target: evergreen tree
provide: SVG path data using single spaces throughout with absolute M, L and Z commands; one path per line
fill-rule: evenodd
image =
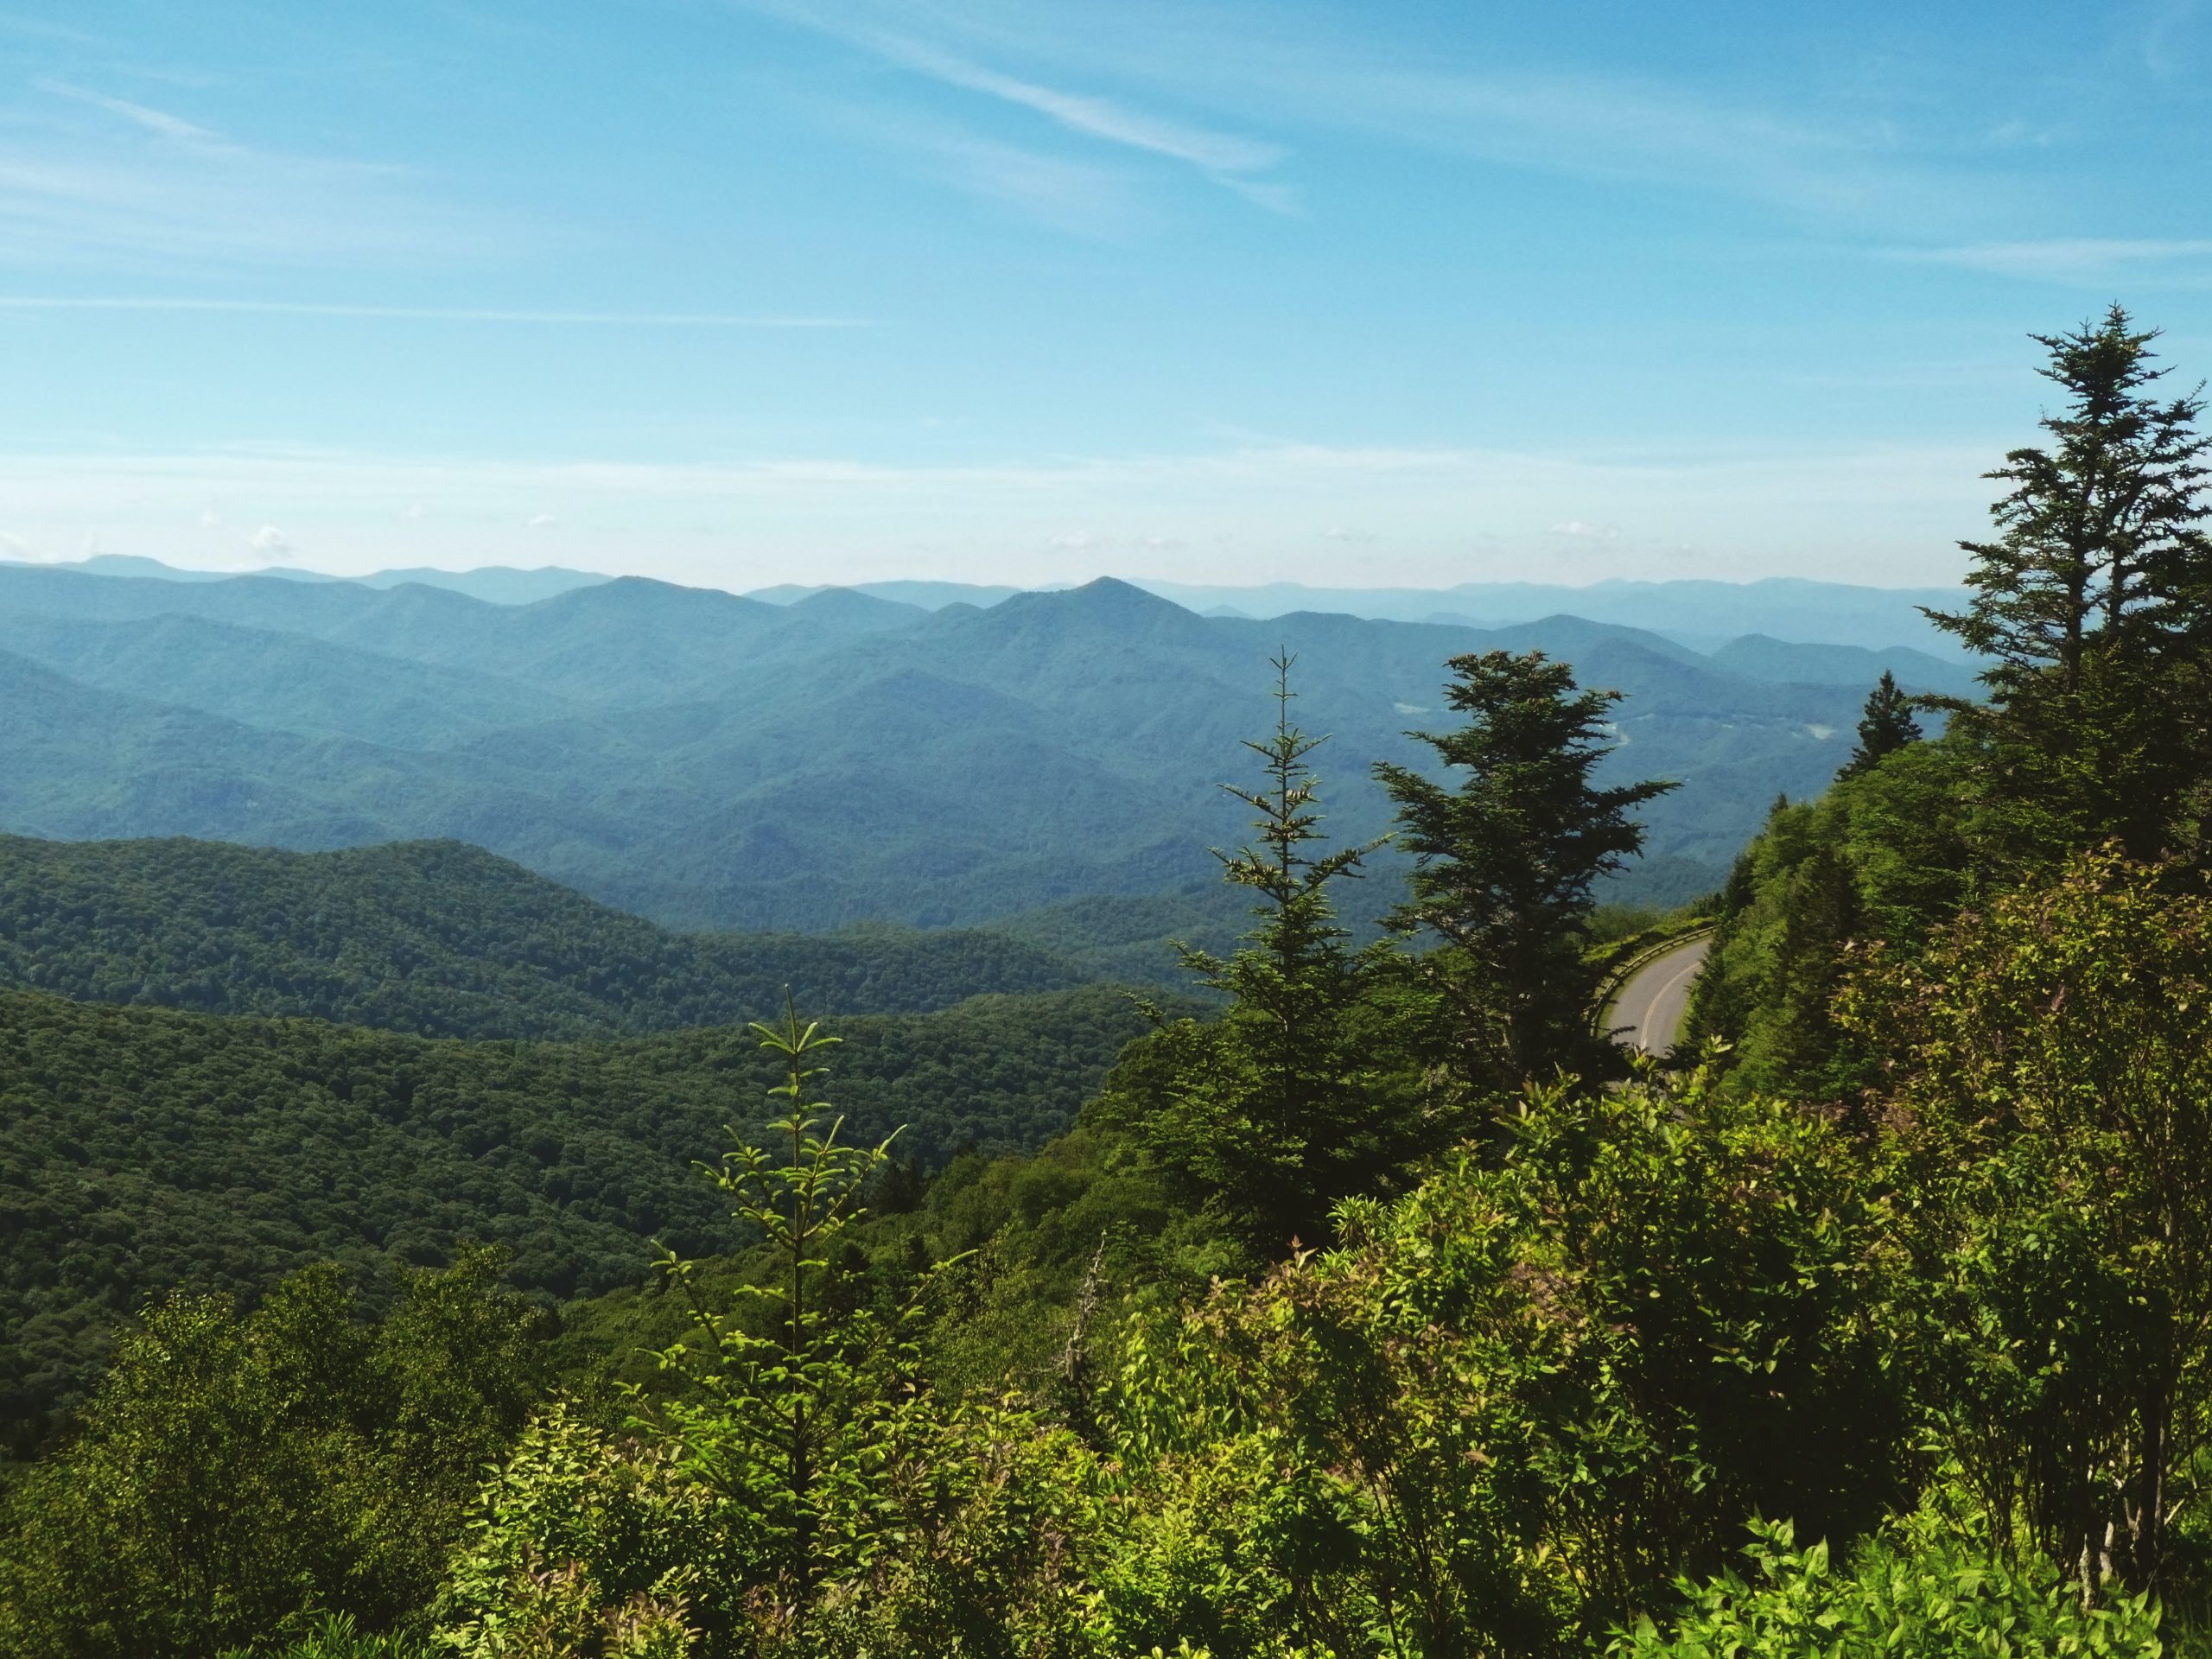
M 1592 1058 L 1586 1015 L 1595 978 L 1581 959 L 1594 882 L 1640 851 L 1645 834 L 1630 812 L 1675 785 L 1656 780 L 1598 789 L 1590 774 L 1605 753 L 1618 692 L 1579 690 L 1569 667 L 1535 652 L 1492 652 L 1452 658 L 1446 701 L 1471 721 L 1449 734 L 1415 734 L 1463 777 L 1455 789 L 1387 762 L 1375 771 L 1399 809 L 1399 843 L 1416 855 L 1410 899 L 1393 918 L 1402 930 L 1429 929 L 1447 947 L 1433 963 L 1460 1021 L 1461 1062 L 1471 1076 L 1511 1085 Z
M 1866 701 L 1858 731 L 1858 745 L 1839 775 L 1850 778 L 1868 770 L 1889 754 L 1922 739 L 1922 728 L 1913 717 L 1911 700 L 1897 687 L 1892 672 L 1885 669 Z
M 1992 509 L 1997 538 L 1961 544 L 1973 556 L 1966 610 L 1928 614 L 1972 651 L 1992 658 L 1986 704 L 1948 704 L 1966 734 L 1986 746 L 1990 766 L 1982 792 L 2000 855 L 2017 861 L 2117 836 L 2134 856 L 2154 857 L 2171 844 L 2176 811 L 2194 776 L 2190 704 L 2174 677 L 2190 674 L 2212 629 L 2212 543 L 2202 528 L 2209 440 L 2196 429 L 2202 397 L 2158 396 L 2153 339 L 2115 304 L 2102 321 L 2060 336 L 2036 336 L 2050 355 L 2041 372 L 2064 391 L 2063 408 L 2042 420 L 2051 446 L 2018 448 L 1989 476 L 2012 487 Z
M 1420 1112 L 1393 1094 L 1389 1062 L 1370 1055 L 1362 1032 L 1382 1014 L 1386 951 L 1354 950 L 1335 915 L 1332 884 L 1359 876 L 1361 864 L 1380 842 L 1322 851 L 1317 784 L 1307 759 L 1325 739 L 1302 732 L 1291 719 L 1290 657 L 1276 658 L 1278 720 L 1269 737 L 1244 745 L 1262 759 L 1266 780 L 1260 787 L 1222 786 L 1255 811 L 1255 842 L 1221 858 L 1227 881 L 1254 892 L 1256 927 L 1228 958 L 1182 947 L 1183 963 L 1201 981 L 1232 999 L 1229 1013 L 1213 1027 L 1179 1025 L 1163 1033 L 1170 1083 L 1143 1131 L 1155 1157 L 1179 1181 L 1206 1198 L 1252 1245 L 1266 1252 L 1322 1236 L 1331 1205 L 1402 1164 L 1420 1132 Z

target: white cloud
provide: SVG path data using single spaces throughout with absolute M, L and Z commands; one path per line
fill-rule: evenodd
M 1620 536 L 1617 527 L 1610 524 L 1592 524 L 1580 519 L 1569 519 L 1549 526 L 1549 534 L 1573 538 L 1608 542 L 1617 541 Z
M 556 516 L 550 513 L 541 512 L 531 516 L 524 521 L 524 527 L 528 529 L 540 529 L 554 526 L 558 521 Z
M 1193 125 L 1129 108 L 1109 99 L 1062 91 L 996 72 L 918 43 L 878 36 L 868 42 L 892 60 L 951 86 L 978 92 L 1037 111 L 1068 130 L 1087 137 L 1185 162 L 1211 175 L 1237 175 L 1269 169 L 1282 159 L 1284 151 L 1274 144 Z
M 1055 534 L 1048 538 L 1047 545 L 1054 550 L 1071 551 L 1087 551 L 1096 546 L 1096 538 L 1087 531 L 1071 531 Z
M 992 68 L 969 57 L 899 31 L 868 27 L 812 10 L 769 5 L 785 20 L 830 35 L 893 64 L 944 85 L 1033 111 L 1066 131 L 1091 140 L 1180 162 L 1272 213 L 1296 213 L 1300 207 L 1294 186 L 1262 177 L 1283 161 L 1286 152 L 1280 144 L 1133 106 L 1123 99 L 1058 87 Z
M 216 133 L 182 118 L 153 108 L 108 96 L 58 80 L 42 79 L 35 84 L 41 91 L 80 101 L 121 118 L 160 137 L 197 143 L 218 144 L 222 142 Z
M 1897 251 L 1892 257 L 1906 262 L 1950 265 L 2018 278 L 2096 285 L 2116 280 L 2164 279 L 2196 283 L 2212 278 L 2212 238 L 2057 238 Z
M 402 167 L 264 149 L 213 132 L 180 116 L 67 83 L 40 84 L 43 99 L 0 118 L 0 266 L 66 266 L 123 253 L 161 256 L 170 271 L 195 265 L 340 264 L 349 270 L 505 250 L 522 239 L 518 226 L 480 208 L 467 213 L 432 199 L 420 177 Z
M 255 552 L 270 557 L 283 559 L 292 557 L 296 550 L 291 540 L 275 525 L 264 524 L 250 538 L 249 546 Z
M 29 543 L 21 537 L 7 532 L 0 532 L 0 557 L 20 562 L 33 562 L 37 556 Z
M 426 516 L 426 510 L 419 505 L 412 504 L 400 509 L 397 516 L 400 521 L 410 523 L 420 521 Z

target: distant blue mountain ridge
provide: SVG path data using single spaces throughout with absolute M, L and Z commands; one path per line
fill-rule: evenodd
M 1964 596 L 1955 588 L 1893 589 L 1795 578 L 1771 578 L 1740 583 L 1691 580 L 1654 582 L 1613 580 L 1586 585 L 1470 582 L 1445 588 L 1316 588 L 1287 582 L 1255 587 L 1202 586 L 1137 579 L 1132 583 L 1201 614 L 1264 620 L 1303 611 L 1480 627 L 1506 626 L 1562 614 L 1647 630 L 1705 653 L 1717 652 L 1746 635 L 1789 644 L 1853 645 L 1874 651 L 1905 646 L 1955 664 L 1966 660 L 1953 641 L 1929 623 L 1921 609 L 1955 607 Z M 347 581 L 380 589 L 413 583 L 447 589 L 497 604 L 524 605 L 614 579 L 605 575 L 554 567 L 524 569 L 495 566 L 456 572 L 417 567 L 340 579 L 289 566 L 245 573 L 311 582 Z M 890 580 L 836 588 L 932 611 L 957 604 L 987 609 L 1023 592 L 1065 591 L 1070 583 L 1033 589 L 937 581 Z M 238 574 L 183 570 L 137 556 L 99 555 L 84 560 L 39 568 L 172 581 L 214 582 Z M 832 589 L 818 585 L 785 584 L 752 590 L 745 597 L 789 605 Z
M 1205 617 L 1123 582 L 928 608 L 856 590 L 830 589 L 785 604 L 633 577 L 597 582 L 520 605 L 429 587 L 248 576 L 194 582 L 0 565 L 0 831 L 60 840 L 181 836 L 311 851 L 418 839 L 465 841 L 664 926 L 823 931 L 875 919 L 932 928 L 1037 918 L 1020 937 L 1077 954 L 1117 927 L 1090 900 L 1158 899 L 1142 937 L 1236 921 L 1210 849 L 1243 839 L 1243 814 L 1217 786 L 1246 767 L 1243 740 L 1272 723 L 1270 655 L 1294 652 L 1300 721 L 1332 738 L 1318 756 L 1330 831 L 1350 841 L 1383 834 L 1391 815 L 1370 766 L 1429 757 L 1408 730 L 1440 723 L 1445 659 L 1468 651 L 1540 648 L 1573 663 L 1584 683 L 1624 692 L 1607 776 L 1674 778 L 1682 786 L 1649 809 L 1649 854 L 1613 890 L 1618 898 L 1680 899 L 1716 885 L 1776 796 L 1815 793 L 1846 757 L 1866 690 L 1885 666 L 1915 690 L 1969 690 L 1970 670 L 1923 652 L 1742 638 L 1708 655 L 1654 632 L 1561 613 L 1491 629 L 1300 611 L 1264 620 Z M 1349 903 L 1370 916 L 1389 905 L 1399 878 L 1387 854 Z

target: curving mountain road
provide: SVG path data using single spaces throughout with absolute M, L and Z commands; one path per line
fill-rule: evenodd
M 1688 938 L 1645 963 L 1624 983 L 1609 1005 L 1604 1021 L 1617 1043 L 1661 1055 L 1671 1049 L 1680 1036 L 1692 986 L 1712 944 L 1710 933 Z

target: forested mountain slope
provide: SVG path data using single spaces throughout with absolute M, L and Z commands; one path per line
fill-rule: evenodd
M 1269 655 L 1294 652 L 1301 721 L 1334 736 L 1320 761 L 1333 826 L 1347 836 L 1381 834 L 1389 815 L 1368 768 L 1420 758 L 1408 731 L 1435 714 L 1446 657 L 1487 648 L 1536 646 L 1573 661 L 1582 683 L 1624 690 L 1613 773 L 1680 779 L 1683 787 L 1649 808 L 1651 866 L 1677 886 L 1713 886 L 1777 792 L 1813 791 L 1840 760 L 1863 687 L 1787 683 L 1770 652 L 1746 675 L 1657 636 L 1563 616 L 1492 631 L 1302 613 L 1263 622 L 1203 618 L 1119 582 L 935 612 L 835 589 L 785 607 L 628 578 L 518 606 L 493 606 L 448 590 L 257 578 L 186 582 L 0 566 L 0 830 L 60 838 L 187 835 L 314 849 L 417 838 L 468 840 L 620 907 L 675 926 L 826 929 L 862 918 L 958 925 L 1096 895 L 1152 895 L 1205 887 L 1237 815 L 1215 788 L 1244 736 L 1266 724 Z
M 676 934 L 610 908 L 479 849 L 455 842 L 416 842 L 309 855 L 184 839 L 65 843 L 0 836 L 0 984 L 48 990 L 81 1000 L 167 1006 L 212 1013 L 309 1016 L 429 1035 L 512 1039 L 605 1037 L 765 1019 L 781 1007 L 786 987 L 810 1014 L 920 1013 L 982 994 L 1065 990 L 1086 976 L 1049 952 L 991 932 L 878 928 L 833 936 Z
M 105 1347 L 112 1322 L 139 1309 L 148 1294 L 179 1282 L 256 1293 L 287 1269 L 319 1259 L 346 1262 L 378 1289 L 390 1263 L 444 1261 L 458 1239 L 509 1245 L 518 1286 L 561 1297 L 637 1281 L 652 1264 L 655 1238 L 690 1253 L 730 1248 L 728 1209 L 695 1166 L 726 1149 L 725 1124 L 757 1128 L 773 1116 L 766 1090 L 778 1074 L 749 1032 L 725 1028 L 594 1045 L 435 1041 L 332 1024 L 105 1007 L 31 992 L 0 992 L 0 1417 L 14 1420 L 54 1403 Z M 1038 996 L 978 998 L 935 1014 L 844 1019 L 829 1074 L 852 1139 L 879 1139 L 903 1125 L 898 1149 L 930 1167 L 969 1144 L 988 1152 L 1032 1147 L 1065 1127 L 1143 1022 L 1122 992 L 1093 988 Z

